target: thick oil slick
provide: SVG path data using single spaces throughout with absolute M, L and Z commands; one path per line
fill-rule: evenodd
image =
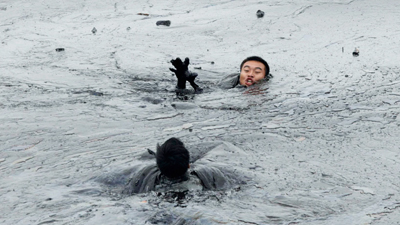
M 217 3 L 206 1 L 103 1 L 73 1 L 58 3 L 42 0 L 33 2 L 19 0 L 0 3 L 1 32 L 0 75 L 0 124 L 1 129 L 0 166 L 1 224 L 308 224 L 391 224 L 399 221 L 400 161 L 399 153 L 400 139 L 400 68 L 397 61 L 400 50 L 399 16 L 400 6 L 397 1 L 323 1 L 319 0 L 283 1 L 225 1 Z M 107 177 L 138 165 L 154 163 L 151 157 L 146 157 L 147 150 L 173 136 L 178 137 L 195 153 L 195 161 L 220 141 L 230 143 L 245 152 L 246 156 L 215 155 L 215 160 L 230 165 L 230 169 L 246 178 L 246 183 L 227 191 L 189 192 L 184 195 L 151 193 L 131 196 L 121 195 L 118 190 L 124 183 L 124 176 L 113 178 L 108 189 L 94 178 Z M 274 77 L 267 83 L 246 89 L 219 90 L 215 85 L 223 75 L 238 71 L 238 64 L 248 55 L 262 55 L 269 63 Z M 199 85 L 205 89 L 202 95 L 175 96 L 175 78 L 168 70 L 170 58 L 191 57 L 192 67 L 197 67 Z M 171 20 L 171 26 L 156 26 L 157 20 Z M 257 9 L 266 13 L 261 19 L 256 17 Z M 356 47 L 359 51 L 358 58 L 351 55 Z

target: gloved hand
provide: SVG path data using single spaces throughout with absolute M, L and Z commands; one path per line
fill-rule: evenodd
M 178 80 L 177 83 L 177 88 L 180 89 L 185 89 L 186 87 L 186 81 L 190 81 L 189 82 L 194 89 L 196 93 L 200 93 L 204 90 L 198 86 L 194 81 L 195 79 L 198 75 L 197 73 L 191 73 L 188 69 L 188 65 L 190 64 L 189 60 L 190 59 L 186 57 L 184 63 L 180 58 L 172 59 L 171 61 L 172 65 L 176 68 L 175 69 L 171 68 L 168 68 L 173 72 L 174 72 Z
M 177 88 L 181 89 L 185 89 L 186 87 L 186 74 L 189 73 L 188 68 L 189 63 L 189 59 L 187 58 L 186 57 L 184 63 L 180 58 L 176 58 L 175 60 L 173 59 L 170 61 L 175 68 L 176 69 L 170 68 L 169 67 L 170 71 L 174 72 L 178 80 L 177 83 Z

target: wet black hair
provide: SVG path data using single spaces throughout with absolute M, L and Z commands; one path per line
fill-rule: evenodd
M 270 70 L 268 63 L 263 59 L 261 57 L 257 56 L 250 56 L 243 60 L 240 66 L 240 71 L 241 71 L 244 64 L 249 61 L 257 61 L 262 63 L 265 67 L 265 78 L 267 78 L 269 74 Z
M 162 174 L 169 178 L 177 178 L 185 174 L 188 169 L 189 165 L 190 156 L 188 151 L 180 140 L 176 138 L 169 138 L 165 143 L 160 146 L 157 143 L 157 150 L 156 157 L 157 165 Z

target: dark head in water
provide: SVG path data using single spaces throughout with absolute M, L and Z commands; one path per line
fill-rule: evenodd
M 188 151 L 180 140 L 176 138 L 170 138 L 163 144 L 161 146 L 157 145 L 157 149 L 156 158 L 157 165 L 161 173 L 162 174 L 169 178 L 177 178 L 184 175 L 187 171 L 189 167 L 190 156 Z
M 268 64 L 265 60 L 260 57 L 256 56 L 251 56 L 243 60 L 243 61 L 240 66 L 240 81 L 239 79 L 240 84 L 247 87 L 252 85 L 268 77 L 270 68 Z
M 241 182 L 233 172 L 221 169 L 205 162 L 209 160 L 198 163 L 190 161 L 190 153 L 179 139 L 175 138 L 170 138 L 161 145 L 157 145 L 157 149 L 156 153 L 148 149 L 149 154 L 156 157 L 156 162 L 148 165 L 140 164 L 136 167 L 130 169 L 123 173 L 123 177 L 129 176 L 129 182 L 125 184 L 122 193 L 127 194 L 143 193 L 151 191 L 163 192 L 176 191 L 180 192 L 190 190 L 196 191 L 201 190 L 224 190 L 231 187 L 235 183 Z M 215 151 L 234 151 L 239 153 L 238 149 L 225 143 L 221 143 L 211 148 Z M 202 158 L 213 157 L 213 154 L 208 155 L 209 149 L 205 153 L 203 148 L 202 156 L 198 159 Z M 193 162 L 189 171 L 189 163 Z M 198 152 L 202 150 L 197 149 L 194 155 Z

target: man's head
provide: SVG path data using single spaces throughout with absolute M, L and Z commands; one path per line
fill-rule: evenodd
M 181 176 L 185 174 L 189 167 L 189 162 L 190 156 L 188 151 L 180 140 L 176 138 L 170 138 L 163 144 L 161 146 L 157 145 L 157 150 L 156 157 L 157 165 L 160 170 L 162 174 L 169 178 L 176 178 Z
M 241 63 L 240 68 L 240 84 L 246 86 L 250 86 L 254 84 L 268 76 L 269 72 L 269 66 L 267 62 L 263 59 L 260 57 L 256 56 L 252 56 L 247 58 Z

